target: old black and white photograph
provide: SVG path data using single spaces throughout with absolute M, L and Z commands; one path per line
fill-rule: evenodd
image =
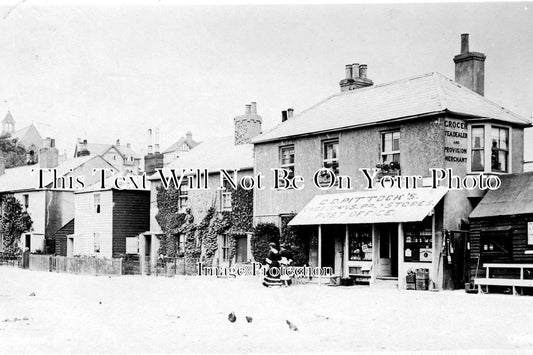
M 337 2 L 188 2 L 168 0 L 103 1 L 7 0 L 0 2 L 0 354 L 319 353 L 529 353 L 533 352 L 533 13 L 533 2 Z

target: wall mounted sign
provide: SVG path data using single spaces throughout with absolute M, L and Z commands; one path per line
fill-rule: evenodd
M 444 124 L 444 128 L 445 140 L 444 147 L 445 161 L 461 163 L 466 163 L 468 154 L 468 134 L 467 125 L 464 121 L 456 119 L 445 119 Z

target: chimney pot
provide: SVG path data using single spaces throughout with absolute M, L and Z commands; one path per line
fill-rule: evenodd
M 352 66 L 351 64 L 347 64 L 345 67 L 346 71 L 346 79 L 351 79 L 352 77 Z
M 116 146 L 120 146 L 120 139 L 117 139 L 116 142 Z
M 283 110 L 282 113 L 282 122 L 283 122 L 287 121 L 288 117 L 288 115 L 287 111 Z
M 359 77 L 359 63 L 356 63 L 352 64 L 352 78 L 355 79 Z
M 292 118 L 294 113 L 294 109 L 292 108 L 288 108 L 287 111 L 287 117 L 288 119 Z
M 257 103 L 255 102 L 251 102 L 251 113 L 253 114 L 257 114 Z
M 461 54 L 464 54 L 469 52 L 469 34 L 467 33 L 463 33 L 465 34 L 461 34 Z
M 156 128 L 155 131 L 155 137 L 154 148 L 155 154 L 159 154 L 160 153 L 159 136 L 159 128 Z
M 365 64 L 360 64 L 359 69 L 359 77 L 362 79 L 366 79 L 367 77 L 367 65 Z
M 251 115 L 251 106 L 250 104 L 246 104 L 245 107 L 245 114 L 249 115 L 250 113 Z
M 191 131 L 187 131 L 186 136 L 187 139 L 192 139 L 192 132 Z

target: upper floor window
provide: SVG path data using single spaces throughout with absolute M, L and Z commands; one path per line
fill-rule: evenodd
M 400 162 L 400 131 L 392 131 L 388 132 L 382 133 L 382 138 L 381 147 L 382 152 L 381 154 L 383 163 Z
M 27 210 L 28 210 L 29 206 L 29 194 L 25 194 L 23 195 L 24 205 L 24 209 Z
M 487 124 L 473 125 L 471 129 L 470 151 L 470 172 L 510 172 L 509 157 L 510 145 L 509 128 L 494 126 Z
M 186 212 L 186 208 L 188 207 L 188 185 L 183 183 L 180 187 L 179 191 L 178 202 L 178 207 L 180 212 Z
M 492 127 L 491 136 L 492 143 L 491 150 L 491 170 L 497 172 L 507 172 L 508 170 L 509 138 L 509 130 L 506 128 Z
M 472 153 L 471 162 L 471 171 L 484 171 L 485 166 L 484 165 L 484 140 L 485 142 L 484 126 L 473 126 L 471 135 L 472 139 L 471 144 L 471 155 Z
M 288 178 L 291 179 L 294 177 L 295 167 L 295 162 L 294 147 L 292 144 L 291 146 L 287 146 L 283 147 L 280 148 L 280 165 L 281 167 L 289 172 Z
M 224 179 L 223 188 L 222 190 L 221 188 L 221 210 L 226 211 L 231 211 L 232 207 L 232 194 L 231 187 L 228 181 Z
M 330 169 L 335 176 L 338 176 L 339 172 L 339 162 L 338 153 L 339 139 L 330 139 L 322 142 L 322 154 L 323 162 L 322 164 L 323 168 Z M 319 178 L 319 182 L 321 186 L 326 186 L 330 184 L 331 174 L 324 173 L 323 172 Z
M 98 214 L 101 212 L 101 201 L 100 197 L 101 197 L 99 193 L 95 193 L 93 196 L 94 206 L 94 212 Z

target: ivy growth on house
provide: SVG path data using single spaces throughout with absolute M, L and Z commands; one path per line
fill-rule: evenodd
M 0 217 L 0 235 L 5 252 L 9 253 L 18 254 L 20 251 L 18 244 L 21 234 L 32 230 L 33 221 L 27 212 L 23 208 L 19 201 L 12 195 L 0 196 L 0 206 L 1 210 Z

